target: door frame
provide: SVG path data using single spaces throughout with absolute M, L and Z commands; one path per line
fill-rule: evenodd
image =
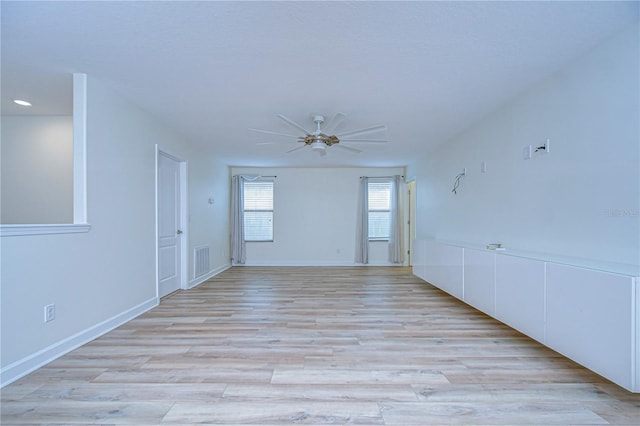
M 188 162 L 179 155 L 156 144 L 155 147 L 155 269 L 156 297 L 159 301 L 159 211 L 159 156 L 163 155 L 172 159 L 179 163 L 180 183 L 180 229 L 183 231 L 179 258 L 180 266 L 180 289 L 188 289 L 188 246 L 189 242 L 188 221 L 188 187 L 187 183 L 188 169 Z

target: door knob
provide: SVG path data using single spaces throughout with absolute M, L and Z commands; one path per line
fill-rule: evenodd
M 178 236 L 179 235 L 183 233 L 183 231 L 178 229 L 177 232 Z

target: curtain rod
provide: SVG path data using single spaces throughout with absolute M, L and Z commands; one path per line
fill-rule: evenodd
M 363 178 L 392 178 L 396 176 L 376 176 L 372 177 L 368 176 L 360 176 L 361 180 Z M 405 176 L 403 175 L 399 176 L 402 178 L 405 178 Z
M 259 178 L 277 178 L 277 176 L 272 176 L 262 175 L 258 175 Z M 233 175 L 233 177 L 236 177 L 240 175 L 238 175 Z

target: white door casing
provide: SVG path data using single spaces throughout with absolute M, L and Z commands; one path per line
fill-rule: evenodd
M 181 161 L 162 151 L 157 151 L 157 256 L 158 268 L 157 272 L 158 292 L 158 297 L 162 297 L 184 287 L 183 277 L 185 265 L 183 253 L 185 231 L 183 209 L 184 202 Z

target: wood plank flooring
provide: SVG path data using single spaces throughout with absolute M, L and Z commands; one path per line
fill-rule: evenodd
M 436 425 L 451 424 L 502 425 L 538 424 L 543 425 L 640 424 L 640 395 L 628 392 L 411 275 L 409 268 L 346 267 L 338 268 L 268 268 L 234 267 L 192 290 L 176 293 L 164 299 L 160 306 L 2 389 L 1 424 L 246 424 L 261 425 L 304 424 Z

